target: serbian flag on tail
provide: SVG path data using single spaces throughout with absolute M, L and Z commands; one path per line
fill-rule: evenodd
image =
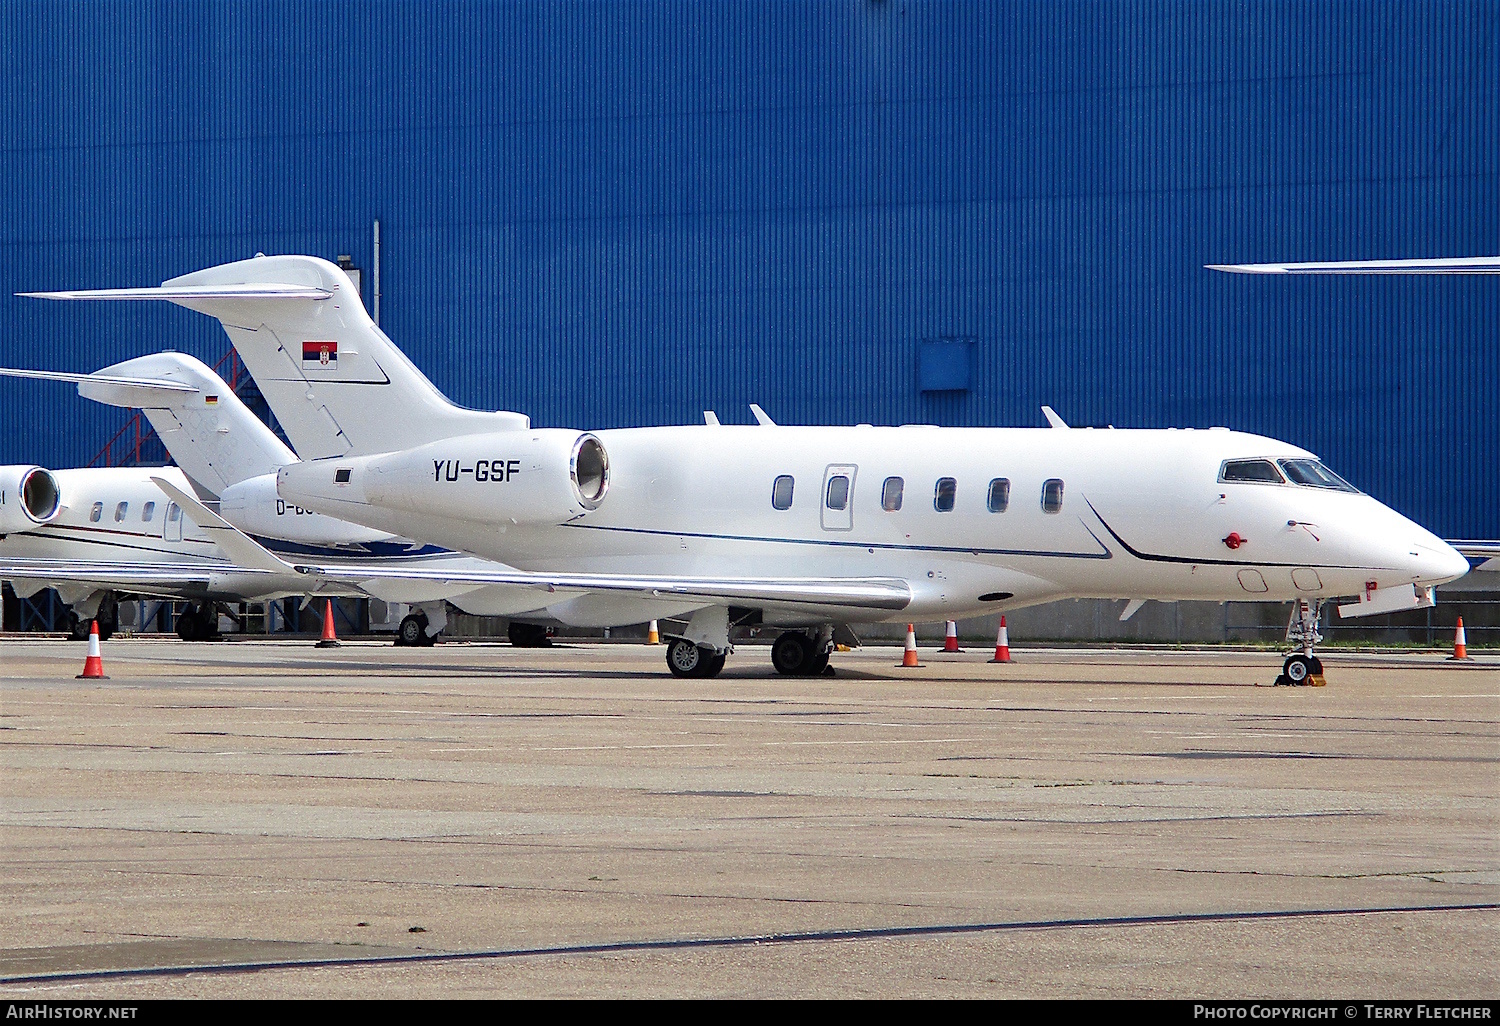
M 328 367 L 336 368 L 338 343 L 334 340 L 324 341 L 304 340 L 302 357 L 304 368 L 311 366 Z

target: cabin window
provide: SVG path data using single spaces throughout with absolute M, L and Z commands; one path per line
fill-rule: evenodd
M 102 500 L 93 504 L 90 514 L 90 521 L 96 523 L 102 519 L 103 505 Z
M 829 479 L 827 489 L 826 500 L 827 508 L 834 510 L 842 510 L 847 507 L 849 494 L 849 477 L 841 475 L 837 475 Z
M 1044 483 L 1041 502 L 1043 511 L 1050 514 L 1055 514 L 1061 511 L 1063 503 L 1064 482 L 1059 479 L 1049 479 Z
M 793 500 L 794 478 L 789 475 L 781 475 L 776 478 L 773 484 L 772 499 L 773 508 L 780 510 L 790 509 Z
M 954 509 L 956 494 L 956 479 L 949 477 L 939 479 L 936 483 L 934 502 L 935 509 L 939 512 L 949 512 Z
M 1316 460 L 1282 460 L 1278 461 L 1282 469 L 1293 484 L 1354 493 L 1359 491 Z
M 174 523 L 181 519 L 181 508 L 175 503 L 171 503 L 167 515 L 167 521 Z
M 142 513 L 142 522 L 149 522 L 153 519 L 156 506 L 155 501 L 149 501 L 143 506 Z
M 987 507 L 990 513 L 1004 513 L 1008 508 L 1010 489 L 1010 480 L 1005 478 L 997 478 L 990 481 L 988 494 Z
M 899 511 L 902 505 L 904 482 L 902 477 L 890 477 L 884 480 L 881 499 L 882 509 L 889 512 Z
M 123 522 L 125 518 L 128 508 L 128 501 L 122 501 L 117 504 L 114 515 L 115 522 Z
M 1270 460 L 1228 460 L 1222 465 L 1219 477 L 1219 482 L 1251 482 L 1280 484 L 1284 481 Z

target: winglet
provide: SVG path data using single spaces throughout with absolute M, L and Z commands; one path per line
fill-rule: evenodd
M 752 403 L 748 406 L 760 426 L 777 426 L 775 422 L 765 412 L 758 404 Z
M 1254 274 L 1500 274 L 1500 256 L 1454 258 L 1375 260 L 1217 265 L 1203 265 L 1208 269 L 1231 273 Z
M 714 411 L 704 411 L 705 426 L 716 427 L 721 426 L 718 417 Z
M 294 573 L 294 568 L 283 561 L 211 510 L 164 478 L 152 476 L 150 480 L 183 509 L 184 513 L 217 544 L 236 565 L 247 569 L 289 575 Z
M 1050 426 L 1055 429 L 1068 429 L 1069 425 L 1049 406 L 1043 405 L 1041 409 Z

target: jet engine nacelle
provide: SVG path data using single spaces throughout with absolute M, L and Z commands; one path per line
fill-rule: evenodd
M 52 521 L 62 511 L 60 491 L 57 481 L 50 472 L 39 466 L 0 466 L 0 534 L 23 532 Z
M 353 545 L 392 539 L 392 534 L 329 517 L 283 499 L 277 493 L 276 474 L 265 474 L 239 482 L 225 489 L 220 498 L 219 514 L 240 530 L 253 535 L 315 545 Z
M 609 460 L 602 442 L 590 433 L 562 430 L 506 431 L 458 437 L 399 452 L 352 458 L 330 458 L 283 467 L 278 476 L 278 494 L 285 499 L 324 509 L 340 510 L 358 502 L 394 510 L 483 523 L 533 525 L 560 523 L 600 506 L 609 488 Z

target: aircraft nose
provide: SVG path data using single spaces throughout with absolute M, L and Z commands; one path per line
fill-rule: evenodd
M 1418 570 L 1421 576 L 1421 583 L 1430 584 L 1444 584 L 1457 579 L 1468 573 L 1470 566 L 1468 559 L 1451 546 L 1438 540 L 1435 544 L 1414 544 L 1413 549 L 1420 553 Z

